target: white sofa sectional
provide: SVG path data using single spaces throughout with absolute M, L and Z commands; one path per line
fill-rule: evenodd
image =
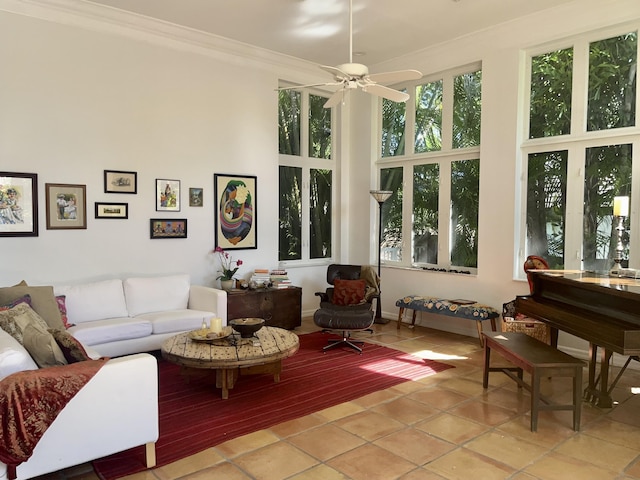
M 55 296 L 64 295 L 68 322 L 74 325 L 67 330 L 84 345 L 92 348 L 101 355 L 113 357 L 140 352 L 159 350 L 164 340 L 179 333 L 200 328 L 204 318 L 208 322 L 211 317 L 219 317 L 226 325 L 227 307 L 225 291 L 198 285 L 191 285 L 188 274 L 156 277 L 133 277 L 122 280 L 113 279 L 90 283 L 54 286 Z
M 136 277 L 123 280 L 115 279 L 83 284 L 48 287 L 28 287 L 23 284 L 5 289 L 14 297 L 31 292 L 40 303 L 33 306 L 44 314 L 44 303 L 54 305 L 55 313 L 59 313 L 54 295 L 64 295 L 68 322 L 75 325 L 66 330 L 82 343 L 91 358 L 111 357 L 66 405 L 37 443 L 32 456 L 16 468 L 17 480 L 24 480 L 104 457 L 140 445 L 146 445 L 146 462 L 148 467 L 155 466 L 155 444 L 159 435 L 157 358 L 145 352 L 158 350 L 165 339 L 178 333 L 202 327 L 202 320 L 218 316 L 225 324 L 227 315 L 226 291 L 191 284 L 188 274 L 156 277 Z M 13 373 L 39 368 L 25 347 L 8 333 L 0 328 L 0 381 Z M 7 466 L 0 462 L 0 480 L 8 480 Z M 59 328 L 60 319 L 54 319 L 50 328 Z

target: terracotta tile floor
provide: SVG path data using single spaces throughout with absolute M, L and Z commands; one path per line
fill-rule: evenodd
M 418 327 L 412 330 L 405 326 L 398 332 L 393 321 L 386 325 L 375 325 L 375 333 L 361 335 L 369 341 L 451 364 L 457 367 L 416 382 L 407 382 L 319 412 L 232 440 L 170 465 L 127 477 L 128 480 L 219 479 L 300 480 L 365 479 L 440 480 L 497 479 L 530 480 L 610 479 L 623 480 L 640 479 L 640 396 L 631 392 L 631 387 L 640 387 L 640 369 L 630 369 L 623 376 L 614 392 L 617 403 L 612 409 L 599 409 L 583 402 L 581 432 L 573 432 L 570 412 L 540 412 L 538 432 L 530 432 L 529 397 L 527 391 L 519 392 L 514 383 L 504 375 L 493 372 L 487 392 L 482 387 L 482 351 L 476 339 Z M 553 399 L 566 400 L 572 386 L 566 378 L 543 379 L 543 393 Z M 39 480 L 96 480 L 90 465 L 84 465 L 43 477 Z M 317 330 L 311 319 L 305 319 L 298 333 L 306 333 Z

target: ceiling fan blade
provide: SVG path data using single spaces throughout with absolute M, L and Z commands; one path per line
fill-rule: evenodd
M 422 78 L 422 73 L 416 70 L 403 70 L 399 71 L 373 74 L 368 75 L 368 79 L 374 82 L 384 84 L 389 84 L 398 83 L 411 80 L 417 80 Z
M 340 85 L 343 83 L 341 82 L 325 82 L 321 83 L 301 85 L 295 85 L 284 87 L 280 87 L 275 90 L 277 91 L 282 91 L 300 89 L 313 87 L 326 86 L 335 86 Z
M 344 89 L 339 89 L 325 102 L 324 107 L 325 108 L 332 108 L 332 107 L 337 105 L 342 101 L 343 101 L 348 92 Z
M 370 85 L 366 85 L 363 87 L 363 91 L 396 102 L 406 102 L 409 98 L 408 94 L 391 88 L 376 84 L 372 84 Z
M 337 79 L 347 78 L 350 76 L 345 72 L 343 71 L 338 68 L 331 66 L 319 65 L 319 68 L 329 73 L 335 77 Z

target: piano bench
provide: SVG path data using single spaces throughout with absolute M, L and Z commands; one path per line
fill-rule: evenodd
M 492 332 L 496 332 L 496 319 L 501 314 L 495 309 L 486 305 L 470 301 L 459 301 L 443 299 L 433 297 L 414 295 L 410 295 L 401 298 L 396 301 L 396 306 L 400 308 L 397 323 L 397 329 L 400 329 L 402 318 L 406 309 L 412 310 L 412 320 L 410 328 L 415 327 L 416 312 L 419 311 L 465 319 L 475 321 L 481 346 L 483 346 L 482 329 L 482 322 L 490 319 Z
M 524 388 L 531 392 L 531 432 L 537 431 L 538 414 L 540 410 L 571 410 L 573 414 L 573 430 L 580 431 L 580 425 L 582 394 L 582 374 L 584 362 L 569 355 L 523 333 L 503 332 L 499 333 L 483 334 L 485 358 L 483 376 L 483 388 L 488 388 L 488 379 L 489 373 L 499 371 L 504 373 L 518 383 L 518 388 Z M 540 381 L 542 377 L 553 377 L 551 376 L 569 377 L 573 378 L 573 403 L 564 405 L 560 404 L 553 404 L 540 393 Z M 490 367 L 490 356 L 492 348 L 515 367 Z M 531 385 L 527 384 L 523 379 L 523 370 L 531 375 Z

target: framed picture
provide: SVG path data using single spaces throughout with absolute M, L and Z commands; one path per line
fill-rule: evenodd
M 100 219 L 128 219 L 128 203 L 115 203 L 99 202 L 95 202 L 95 218 Z
M 203 188 L 189 188 L 189 207 L 203 207 Z
M 46 229 L 86 229 L 87 225 L 86 206 L 86 185 L 60 184 L 45 184 L 46 194 Z
M 37 174 L 25 173 L 0 172 L 0 237 L 38 236 L 38 206 L 37 183 Z
M 157 239 L 182 238 L 187 238 L 187 219 L 150 219 L 150 239 Z
M 156 211 L 180 211 L 180 180 L 156 179 Z
M 112 193 L 137 194 L 137 173 L 135 172 L 122 171 L 104 170 L 104 193 Z
M 257 218 L 256 214 L 257 184 L 257 176 L 214 174 L 215 202 L 215 245 L 225 249 L 257 249 Z

